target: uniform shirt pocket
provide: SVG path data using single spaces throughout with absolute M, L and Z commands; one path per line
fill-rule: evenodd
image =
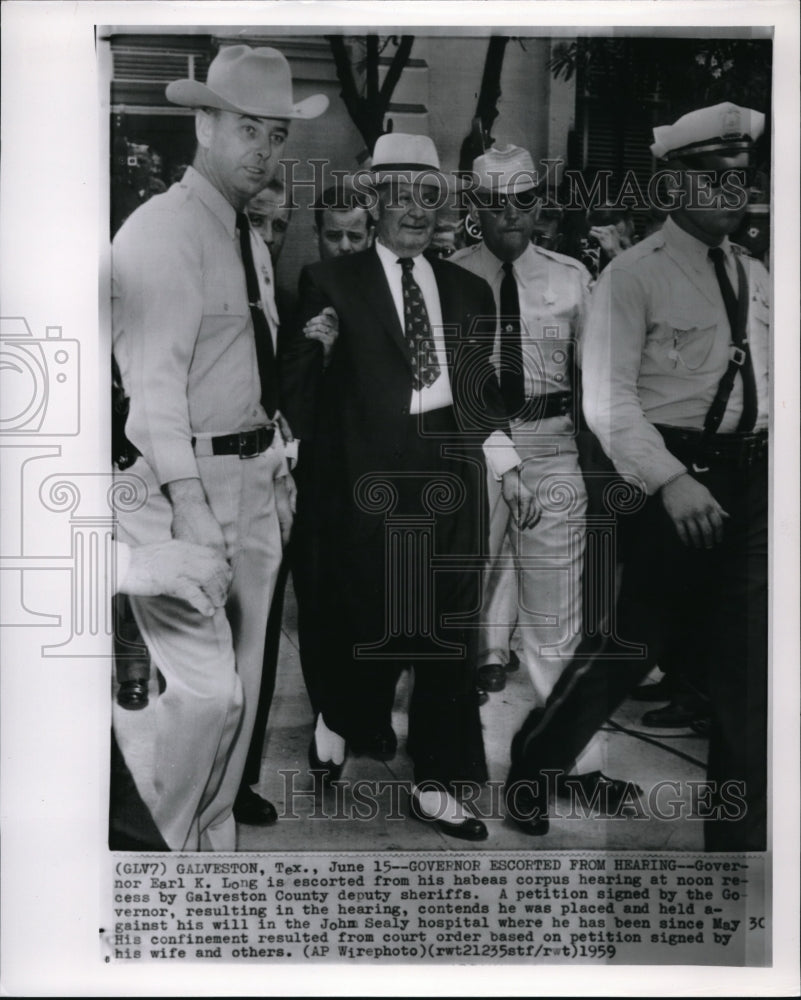
M 656 323 L 649 333 L 644 352 L 663 370 L 676 373 L 697 371 L 703 367 L 714 347 L 718 328 L 717 316 L 713 310 L 696 310 L 691 314 L 686 311 L 666 311 L 664 318 Z

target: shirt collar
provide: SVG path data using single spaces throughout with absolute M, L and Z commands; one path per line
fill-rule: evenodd
M 223 224 L 231 239 L 235 238 L 236 230 L 236 211 L 216 187 L 211 184 L 204 176 L 193 167 L 189 165 L 181 181 L 181 185 L 189 188 Z
M 662 230 L 666 243 L 684 257 L 691 259 L 696 266 L 708 266 L 710 246 L 679 227 L 672 218 L 668 217 L 665 222 Z M 731 261 L 732 255 L 731 244 L 727 235 L 719 245 L 727 258 L 727 263 Z
M 402 258 L 399 254 L 389 249 L 377 239 L 374 242 L 375 249 L 385 269 L 392 268 Z M 410 258 L 413 260 L 413 266 L 416 266 L 421 258 L 421 253 Z
M 530 242 L 523 253 L 512 263 L 516 280 L 524 286 L 532 279 L 537 263 L 536 251 Z M 483 240 L 480 245 L 479 253 L 481 254 L 485 273 L 491 276 L 491 280 L 497 280 L 503 271 L 503 262 L 491 252 Z

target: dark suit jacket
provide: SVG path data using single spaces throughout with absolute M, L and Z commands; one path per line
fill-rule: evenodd
M 405 471 L 403 448 L 409 431 L 412 378 L 410 355 L 378 254 L 372 250 L 308 266 L 300 273 L 299 312 L 293 336 L 286 338 L 281 359 L 282 408 L 296 436 L 302 440 L 301 453 L 312 466 L 304 477 L 305 495 L 299 497 L 299 521 L 312 521 L 320 533 L 320 545 L 328 551 L 327 565 L 337 567 L 351 589 L 372 556 L 383 555 L 383 519 L 363 513 L 354 501 L 354 486 L 367 473 Z M 474 470 L 468 496 L 474 530 L 473 552 L 484 553 L 487 518 L 482 443 L 495 429 L 508 430 L 503 401 L 490 358 L 495 327 L 495 304 L 488 284 L 448 261 L 431 260 L 439 292 L 455 414 L 459 430 L 455 440 Z M 333 306 L 339 319 L 339 333 L 328 368 L 323 368 L 321 346 L 302 335 L 303 324 L 327 306 Z M 362 598 L 354 593 L 354 604 Z

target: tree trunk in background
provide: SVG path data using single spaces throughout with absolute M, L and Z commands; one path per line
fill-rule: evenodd
M 498 115 L 497 103 L 501 95 L 500 81 L 506 45 L 508 45 L 509 37 L 493 36 L 489 42 L 475 114 L 473 118 L 470 131 L 463 141 L 460 150 L 459 171 L 469 171 L 475 158 L 481 155 L 495 141 L 490 133 L 493 124 Z
M 341 96 L 351 118 L 365 142 L 367 149 L 371 152 L 378 137 L 384 133 L 384 120 L 396 85 L 408 61 L 414 40 L 414 36 L 402 36 L 382 84 L 379 88 L 379 63 L 381 52 L 378 35 L 367 35 L 366 41 L 365 94 L 359 93 L 350 57 L 345 40 L 342 36 L 327 36 L 335 63 L 337 76 L 341 86 Z

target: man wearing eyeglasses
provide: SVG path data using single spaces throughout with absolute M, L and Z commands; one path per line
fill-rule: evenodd
M 498 313 L 493 356 L 512 427 L 512 436 L 531 490 L 544 489 L 540 497 L 540 522 L 523 532 L 514 527 L 493 476 L 489 478 L 492 560 L 486 577 L 478 683 L 487 691 L 503 689 L 512 629 L 517 625 L 516 639 L 540 704 L 544 703 L 565 661 L 573 653 L 578 616 L 583 532 L 572 541 L 563 510 L 551 509 L 547 495 L 550 484 L 566 479 L 574 493 L 574 514 L 579 519 L 585 510 L 585 495 L 574 442 L 572 379 L 573 347 L 584 317 L 590 275 L 576 260 L 532 245 L 538 215 L 535 172 L 530 154 L 518 146 L 491 149 L 475 160 L 471 220 L 481 228 L 482 242 L 454 254 L 453 261 L 485 280 L 492 288 Z M 531 559 L 543 564 L 534 570 Z

